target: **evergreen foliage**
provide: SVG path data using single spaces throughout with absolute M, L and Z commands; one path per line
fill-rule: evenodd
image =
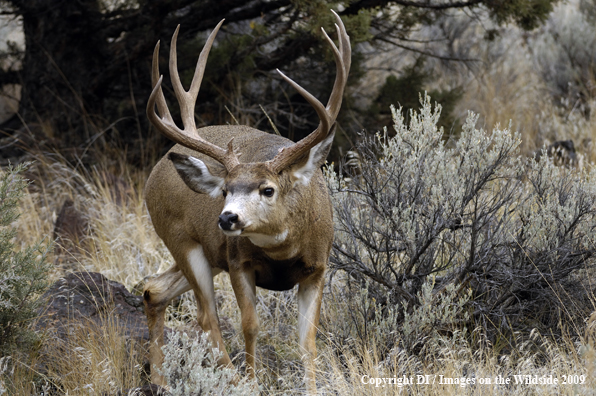
M 419 57 L 413 65 L 405 67 L 400 77 L 389 75 L 381 88 L 377 97 L 373 102 L 368 111 L 372 119 L 368 127 L 374 129 L 375 124 L 386 125 L 391 121 L 391 112 L 388 110 L 392 104 L 398 104 L 407 118 L 410 110 L 418 110 L 420 106 L 418 92 L 424 92 L 425 85 L 431 82 L 432 77 L 428 71 L 424 68 L 424 57 Z M 428 94 L 442 105 L 441 117 L 437 126 L 443 127 L 449 135 L 453 129 L 461 125 L 456 125 L 457 121 L 452 114 L 455 106 L 462 95 L 463 91 L 461 87 L 443 90 L 432 90 Z
M 30 321 L 37 316 L 36 310 L 40 302 L 39 298 L 48 285 L 47 278 L 49 266 L 45 259 L 51 245 L 41 242 L 33 246 L 27 246 L 17 251 L 16 240 L 16 230 L 11 224 L 19 217 L 17 207 L 25 189 L 28 183 L 20 174 L 27 166 L 20 165 L 14 168 L 10 166 L 0 177 L 0 356 L 7 356 L 19 351 L 23 352 L 28 350 L 36 340 L 36 334 L 29 329 Z

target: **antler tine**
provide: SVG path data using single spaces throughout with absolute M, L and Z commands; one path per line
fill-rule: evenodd
M 308 149 L 313 147 L 328 135 L 332 122 L 331 118 L 327 110 L 322 103 L 311 94 L 298 84 L 288 77 L 277 68 L 277 72 L 291 85 L 296 89 L 315 110 L 320 119 L 320 123 L 316 130 L 292 146 L 280 152 L 274 159 L 270 161 L 270 165 L 276 174 L 287 164 L 291 163 L 299 158 Z
M 167 106 L 161 85 L 161 81 L 159 71 L 159 55 L 160 41 L 158 41 L 154 49 L 153 57 L 152 62 L 152 84 L 155 88 L 151 95 L 152 97 L 155 92 L 155 99 L 158 109 L 159 113 L 162 114 L 162 117 L 169 122 L 173 122 L 171 115 Z M 154 106 L 150 107 L 154 109 Z
M 194 112 L 196 101 L 202 80 L 208 56 L 216 35 L 224 21 L 222 19 L 213 30 L 203 48 L 199 57 L 189 91 L 185 91 L 182 85 L 179 75 L 177 65 L 177 41 L 180 25 L 178 25 L 172 38 L 170 50 L 170 62 L 169 66 L 172 83 L 177 98 L 180 103 L 183 122 L 186 130 L 196 129 L 195 125 Z
M 179 103 L 184 130 L 196 130 L 196 126 L 194 116 L 194 109 L 196 102 L 196 97 L 184 90 L 180 78 L 177 65 L 177 39 L 180 27 L 178 24 L 171 40 L 169 68 L 171 81 L 177 99 Z M 202 51 L 209 50 L 207 42 Z M 217 28 L 213 30 L 216 32 Z
M 170 52 L 170 61 L 169 65 L 172 83 L 176 97 L 180 106 L 184 130 L 177 127 L 174 122 L 167 106 L 161 85 L 164 76 L 159 76 L 159 67 L 158 62 L 159 42 L 156 46 L 153 57 L 152 80 L 154 87 L 149 99 L 147 107 L 147 115 L 149 119 L 160 132 L 175 142 L 204 154 L 216 160 L 224 165 L 228 171 L 240 163 L 232 147 L 232 139 L 228 144 L 227 150 L 206 141 L 198 134 L 194 118 L 194 109 L 202 80 L 208 55 L 216 35 L 224 20 L 222 20 L 211 33 L 199 57 L 189 92 L 185 91 L 180 80 L 177 68 L 177 62 L 176 43 L 179 30 L 179 25 L 173 35 Z M 161 118 L 155 111 L 155 104 L 162 115 Z
M 288 165 L 292 163 L 325 138 L 329 134 L 332 124 L 334 124 L 340 108 L 343 94 L 346 84 L 351 62 L 351 48 L 348 36 L 340 17 L 332 10 L 337 20 L 336 27 L 339 45 L 339 49 L 329 37 L 323 28 L 321 30 L 326 40 L 330 45 L 333 52 L 336 63 L 336 79 L 326 108 L 315 98 L 303 88 L 285 75 L 281 71 L 277 70 L 283 78 L 299 92 L 315 109 L 320 119 L 320 123 L 316 130 L 292 146 L 281 150 L 269 163 L 270 168 L 275 172 L 279 172 Z
M 341 106 L 343 93 L 346 85 L 351 63 L 351 47 L 349 37 L 339 15 L 335 11 L 331 10 L 336 17 L 337 23 L 335 24 L 338 37 L 339 46 L 339 50 L 325 32 L 325 37 L 332 47 L 337 67 L 336 78 L 332 92 L 328 102 L 327 109 L 330 113 L 333 120 L 335 121 Z
M 330 126 L 330 122 L 329 115 L 327 112 L 327 110 L 320 101 L 298 84 L 278 69 L 276 69 L 278 73 L 304 97 L 307 102 L 313 106 L 318 115 L 320 119 L 324 129 L 328 130 Z

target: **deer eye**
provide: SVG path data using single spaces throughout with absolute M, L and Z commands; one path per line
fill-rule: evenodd
M 272 197 L 274 194 L 274 189 L 269 187 L 270 188 L 264 188 L 266 189 L 262 190 L 262 194 L 268 197 Z
M 225 199 L 227 195 L 227 191 L 223 190 L 222 191 L 222 195 Z

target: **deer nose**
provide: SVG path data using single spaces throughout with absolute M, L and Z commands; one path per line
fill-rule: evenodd
M 238 215 L 231 212 L 226 211 L 219 216 L 219 225 L 221 229 L 227 231 L 231 230 L 231 229 L 233 225 L 234 224 L 238 222 Z

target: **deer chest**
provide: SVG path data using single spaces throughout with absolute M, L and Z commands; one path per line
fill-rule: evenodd
M 288 260 L 273 260 L 265 256 L 263 256 L 253 262 L 253 267 L 255 274 L 256 285 L 265 289 L 279 291 L 288 290 L 292 288 L 297 284 L 311 275 L 315 270 L 314 265 L 307 265 L 302 258 L 296 258 Z

